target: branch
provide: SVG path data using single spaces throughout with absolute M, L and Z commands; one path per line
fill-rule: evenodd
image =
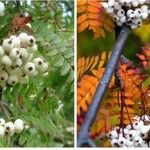
M 106 67 L 104 74 L 102 78 L 99 82 L 95 95 L 90 106 L 89 107 L 88 111 L 86 114 L 84 121 L 78 134 L 77 145 L 79 147 L 83 146 L 86 143 L 88 143 L 90 147 L 91 144 L 92 146 L 91 141 L 89 143 L 89 132 L 88 134 L 91 125 L 96 116 L 98 110 L 101 102 L 104 97 L 105 94 L 110 81 L 115 71 L 115 69 L 118 65 L 121 55 L 123 51 L 124 45 L 126 41 L 129 36 L 130 32 L 130 28 L 128 26 L 124 25 L 121 30 L 119 34 L 118 38 L 115 45 L 114 45 L 110 59 Z

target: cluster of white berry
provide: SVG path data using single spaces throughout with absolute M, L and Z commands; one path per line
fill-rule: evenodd
M 2 2 L 0 2 L 0 16 L 3 16 L 4 15 L 5 7 L 4 3 Z
M 11 36 L 7 39 L 5 39 L 0 47 L 0 86 L 5 88 L 6 84 L 13 85 L 18 84 L 16 83 L 24 84 L 28 83 L 30 75 L 31 76 L 35 76 L 39 74 L 43 74 L 47 72 L 48 68 L 48 63 L 44 61 L 41 57 L 36 58 L 32 57 L 34 56 L 33 54 L 36 50 L 37 52 L 37 46 L 35 42 L 35 38 L 33 36 L 29 35 L 26 33 L 20 33 L 18 36 L 14 35 Z
M 23 120 L 19 119 L 16 119 L 14 122 L 14 123 L 10 121 L 8 122 L 4 122 L 6 121 L 2 118 L 0 118 L 0 138 L 4 138 L 5 137 L 14 135 L 14 133 L 21 133 L 24 129 L 28 129 L 29 128 L 28 125 L 25 125 Z
M 104 135 L 101 137 L 108 136 L 106 137 L 110 140 L 112 148 L 113 147 L 150 147 L 150 116 L 146 115 L 145 115 L 141 117 L 138 116 L 134 117 L 135 121 L 131 126 L 131 124 L 127 125 L 126 126 L 124 129 L 117 126 L 118 127 L 116 127 L 106 135 Z
M 134 29 L 141 26 L 143 20 L 147 19 L 149 14 L 150 14 L 150 11 L 148 7 L 149 0 L 108 0 L 108 2 L 102 2 L 102 5 L 107 13 L 111 15 L 118 26 L 122 26 L 123 24 L 127 24 L 129 26 L 133 29 Z

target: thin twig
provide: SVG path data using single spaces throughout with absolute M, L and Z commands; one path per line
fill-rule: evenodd
M 112 51 L 112 53 L 105 70 L 104 74 L 102 78 L 99 82 L 95 95 L 90 106 L 89 107 L 88 112 L 87 112 L 83 123 L 78 134 L 77 145 L 79 147 L 80 147 L 86 143 L 89 143 L 90 146 L 89 139 L 88 141 L 90 127 L 92 123 L 96 116 L 96 114 L 99 108 L 101 102 L 104 97 L 105 94 L 110 81 L 114 73 L 115 69 L 118 65 L 118 63 L 120 59 L 121 55 L 123 51 L 124 45 L 126 41 L 129 36 L 130 32 L 130 27 L 129 27 L 125 25 L 122 28 L 115 45 Z

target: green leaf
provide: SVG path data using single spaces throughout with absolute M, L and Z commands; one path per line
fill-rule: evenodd
M 19 139 L 19 145 L 23 145 L 26 141 L 25 137 L 22 135 L 21 135 Z
M 56 50 L 52 50 L 49 54 L 50 56 L 54 56 L 58 54 L 58 51 Z
M 60 73 L 62 76 L 67 74 L 71 68 L 70 64 L 66 62 L 65 61 L 64 65 L 63 65 Z
M 56 60 L 56 64 L 55 62 L 54 66 L 61 67 L 62 66 L 64 62 L 64 58 L 61 56 Z

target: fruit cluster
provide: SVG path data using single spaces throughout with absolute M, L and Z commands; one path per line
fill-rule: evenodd
M 14 133 L 21 133 L 23 130 L 28 128 L 28 126 L 24 124 L 24 121 L 20 119 L 16 119 L 14 122 L 14 123 L 10 121 L 8 122 L 4 122 L 6 121 L 2 118 L 0 118 L 0 138 L 4 138 L 5 137 L 14 135 Z
M 123 24 L 127 24 L 129 26 L 133 29 L 134 29 L 141 26 L 142 24 L 142 20 L 143 20 L 147 19 L 149 14 L 150 14 L 150 11 L 148 7 L 149 0 L 108 0 L 108 2 L 102 2 L 102 5 L 107 13 L 111 16 L 112 16 L 114 20 L 118 26 L 122 26 Z
M 0 86 L 5 88 L 6 84 L 13 85 L 18 84 L 16 83 L 24 84 L 28 83 L 30 75 L 31 76 L 35 76 L 39 74 L 43 74 L 47 72 L 48 68 L 48 63 L 44 62 L 45 61 L 41 58 L 40 57 L 36 58 L 35 59 L 33 54 L 36 50 L 37 52 L 37 46 L 35 42 L 35 38 L 33 36 L 29 35 L 26 33 L 20 33 L 17 37 L 16 35 L 12 35 L 7 39 L 5 39 L 0 47 Z
M 135 121 L 131 126 L 131 124 L 127 125 L 123 128 L 116 126 L 118 127 L 116 127 L 106 135 L 103 135 L 103 137 L 105 136 L 110 140 L 112 148 L 113 147 L 150 147 L 150 116 L 146 115 L 145 115 L 141 117 L 138 116 L 134 117 Z

